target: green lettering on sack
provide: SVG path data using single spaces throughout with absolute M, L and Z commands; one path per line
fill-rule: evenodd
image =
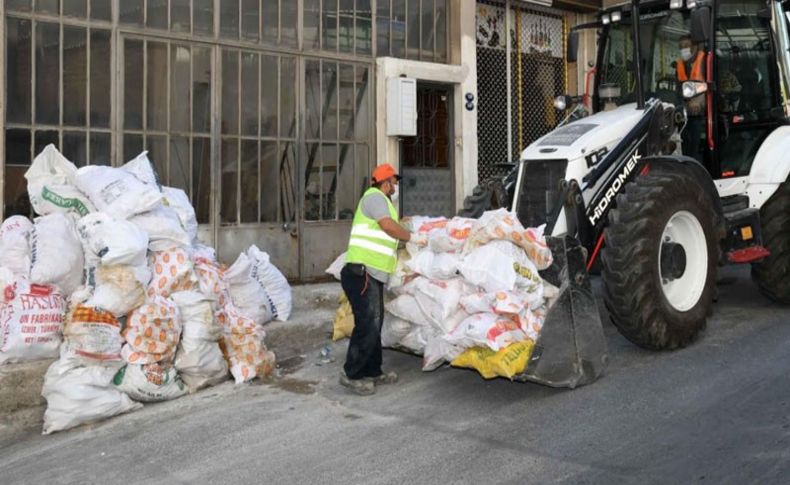
M 90 211 L 81 200 L 74 198 L 66 198 L 56 193 L 51 191 L 48 187 L 44 186 L 41 195 L 42 199 L 46 200 L 57 206 L 67 209 L 73 209 L 81 216 L 87 215 Z

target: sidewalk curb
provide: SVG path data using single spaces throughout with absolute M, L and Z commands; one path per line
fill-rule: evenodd
M 339 283 L 324 283 L 315 285 L 302 285 L 293 287 L 293 309 L 291 318 L 285 322 L 276 321 L 265 324 L 263 328 L 266 332 L 265 342 L 268 348 L 274 352 L 279 361 L 317 349 L 323 344 L 331 342 L 332 324 L 341 290 Z M 42 423 L 46 402 L 41 394 L 45 373 L 55 358 L 24 363 L 4 365 L 0 366 L 0 433 L 6 429 L 15 429 L 21 426 L 29 427 Z

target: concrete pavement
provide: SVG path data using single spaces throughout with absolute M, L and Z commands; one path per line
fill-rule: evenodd
M 235 387 L 230 383 L 172 402 L 146 406 L 143 410 L 92 426 L 42 437 L 37 428 L 0 436 L 0 471 L 3 483 L 89 483 L 102 482 L 163 483 L 475 483 L 786 483 L 790 464 L 790 309 L 769 303 L 755 291 L 745 268 L 723 270 L 737 281 L 720 287 L 720 298 L 706 333 L 693 347 L 670 353 L 654 353 L 635 348 L 606 323 L 610 355 L 609 371 L 600 381 L 572 392 L 500 380 L 485 381 L 472 371 L 447 368 L 428 374 L 419 371 L 420 359 L 388 350 L 384 363 L 401 374 L 401 383 L 366 399 L 348 395 L 336 382 L 345 343 L 331 345 L 336 362 L 321 365 L 317 351 L 285 360 L 282 377 L 262 384 Z

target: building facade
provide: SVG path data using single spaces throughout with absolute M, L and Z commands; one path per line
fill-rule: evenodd
M 355 206 L 375 163 L 391 162 L 403 171 L 403 213 L 452 215 L 481 177 L 493 174 L 492 165 L 510 159 L 533 138 L 550 128 L 555 114 L 545 99 L 575 87 L 580 73 L 564 61 L 564 36 L 587 2 L 548 8 L 516 1 L 466 0 L 6 0 L 0 4 L 3 72 L 0 84 L 3 93 L 0 138 L 2 197 L 5 215 L 27 211 L 24 174 L 36 153 L 52 142 L 75 164 L 120 165 L 147 149 L 163 184 L 185 189 L 197 211 L 201 239 L 217 248 L 221 259 L 227 262 L 253 242 L 270 253 L 278 266 L 294 281 L 323 277 L 323 270 L 345 247 Z M 386 80 L 403 76 L 417 80 L 417 136 L 386 136 Z M 515 42 L 506 46 L 506 28 Z

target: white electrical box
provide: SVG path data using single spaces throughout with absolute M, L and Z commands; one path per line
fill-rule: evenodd
M 386 98 L 387 108 L 387 119 L 386 132 L 387 136 L 417 136 L 417 92 L 415 79 L 398 77 L 387 79 L 387 86 Z

